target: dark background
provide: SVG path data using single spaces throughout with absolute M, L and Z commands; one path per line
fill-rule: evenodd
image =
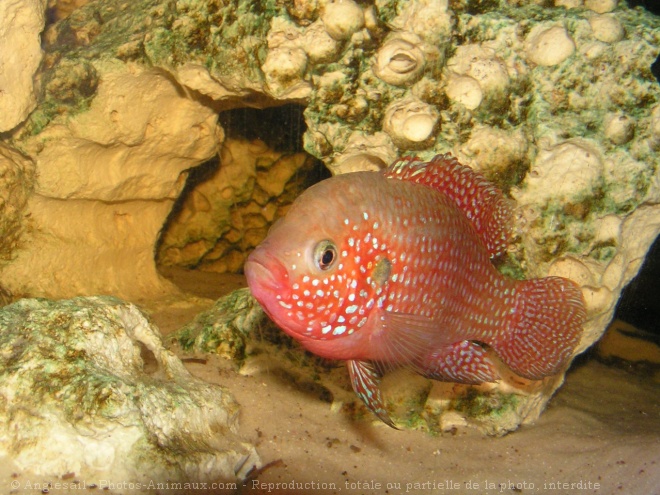
M 616 317 L 644 330 L 654 333 L 660 337 L 660 236 L 652 246 L 638 275 L 625 289 L 617 306 Z M 628 0 L 628 6 L 633 7 L 640 6 L 655 14 L 660 16 L 660 0 Z M 660 55 L 652 66 L 652 71 L 660 85 Z

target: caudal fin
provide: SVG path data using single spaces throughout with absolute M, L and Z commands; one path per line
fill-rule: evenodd
M 493 344 L 494 349 L 502 359 L 516 374 L 529 379 L 539 379 L 558 372 L 566 363 L 579 342 L 586 315 L 583 296 L 578 286 L 570 280 L 559 277 L 549 277 L 522 282 L 517 288 L 515 311 L 511 314 L 509 330 L 503 340 Z

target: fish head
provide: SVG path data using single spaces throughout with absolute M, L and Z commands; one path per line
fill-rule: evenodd
M 323 351 L 318 343 L 344 339 L 357 333 L 367 322 L 372 310 L 377 304 L 378 293 L 387 273 L 387 263 L 383 262 L 385 245 L 373 231 L 380 226 L 374 219 L 370 190 L 382 180 L 382 175 L 374 172 L 356 172 L 327 179 L 305 191 L 292 205 L 286 215 L 272 226 L 266 238 L 249 256 L 245 266 L 245 274 L 252 293 L 273 321 L 286 332 L 312 351 L 329 358 L 347 358 Z

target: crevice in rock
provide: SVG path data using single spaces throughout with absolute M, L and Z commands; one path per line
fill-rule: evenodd
M 322 163 L 303 151 L 303 137 L 306 127 L 303 115 L 304 107 L 299 105 L 286 105 L 264 109 L 239 108 L 222 112 L 219 116 L 219 122 L 225 133 L 225 139 L 217 155 L 203 164 L 188 170 L 186 183 L 162 229 L 155 247 L 155 260 L 164 276 L 170 275 L 170 268 L 198 269 L 211 272 L 240 274 L 247 255 L 265 236 L 271 224 L 285 214 L 289 206 L 302 191 L 331 174 Z

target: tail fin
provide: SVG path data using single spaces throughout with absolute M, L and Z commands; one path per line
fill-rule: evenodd
M 509 329 L 504 340 L 493 344 L 494 349 L 502 359 L 516 374 L 529 379 L 539 379 L 558 372 L 570 357 L 581 337 L 583 324 L 586 318 L 586 313 L 583 296 L 578 286 L 570 280 L 559 277 L 546 278 L 529 280 L 521 283 L 517 288 L 515 311 L 511 316 Z

